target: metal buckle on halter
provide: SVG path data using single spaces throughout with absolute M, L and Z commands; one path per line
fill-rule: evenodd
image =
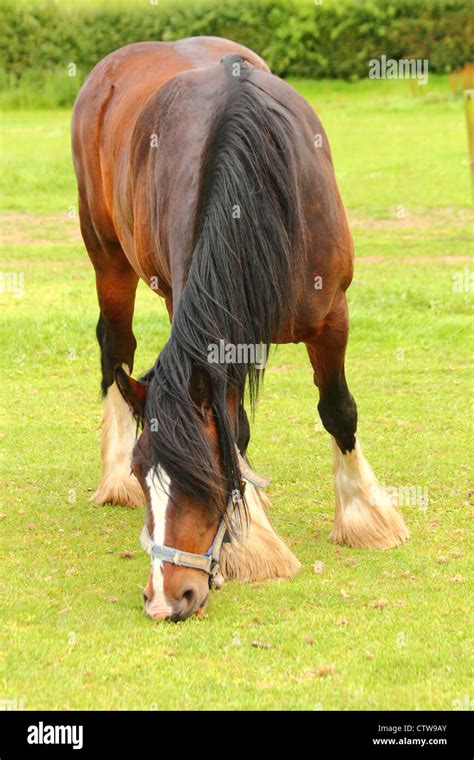
M 267 487 L 271 481 L 270 479 L 259 475 L 253 470 L 244 458 L 237 446 L 235 446 L 241 475 L 241 483 L 249 482 L 258 488 L 262 488 L 263 489 Z
M 219 562 L 214 559 L 212 561 L 211 568 L 209 574 L 209 585 L 210 589 L 214 584 L 215 586 L 215 580 L 217 576 L 219 569 Z

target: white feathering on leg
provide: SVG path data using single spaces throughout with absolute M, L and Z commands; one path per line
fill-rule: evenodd
M 332 436 L 334 482 L 336 499 L 335 519 L 331 538 L 334 542 L 355 547 L 376 548 L 391 548 L 404 542 L 410 537 L 402 515 L 378 481 L 364 455 L 357 439 L 353 451 L 343 454 Z
M 145 505 L 145 498 L 141 487 L 138 481 L 130 472 L 131 461 L 136 431 L 136 423 L 128 405 L 122 396 L 115 382 L 108 389 L 105 399 L 103 417 L 101 426 L 102 436 L 101 451 L 102 473 L 100 485 L 91 500 L 98 504 L 105 504 L 109 503 L 132 507 L 140 507 Z
M 300 570 L 301 565 L 274 530 L 268 515 L 269 500 L 266 494 L 248 481 L 245 494 L 249 512 L 249 526 L 248 531 L 244 537 L 229 544 L 225 544 L 222 551 L 220 571 L 225 578 L 244 582 L 280 578 L 290 578 Z

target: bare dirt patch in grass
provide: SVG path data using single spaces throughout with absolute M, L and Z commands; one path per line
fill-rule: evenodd
M 0 214 L 1 242 L 5 245 L 48 245 L 55 242 L 63 244 L 83 244 L 79 226 L 79 218 L 70 218 L 67 214 L 53 215 L 38 215 L 23 213 Z M 418 209 L 416 213 L 405 211 L 402 218 L 393 217 L 384 219 L 376 219 L 361 215 L 356 211 L 348 211 L 351 228 L 355 231 L 360 230 L 368 231 L 385 229 L 389 231 L 412 229 L 425 230 L 432 228 L 435 233 L 442 226 L 448 225 L 457 229 L 465 229 L 468 234 L 474 221 L 474 215 L 471 210 L 448 207 L 441 207 L 434 209 Z M 467 255 L 446 255 L 441 257 L 432 256 L 404 257 L 397 259 L 398 264 L 428 264 L 432 263 L 453 264 L 471 263 L 474 257 Z M 387 258 L 383 256 L 356 256 L 357 264 L 372 265 L 386 262 Z M 12 263 L 19 265 L 23 263 L 21 259 Z
M 366 216 L 355 210 L 348 210 L 349 225 L 354 229 L 371 230 L 376 230 L 424 229 L 444 227 L 467 228 L 472 227 L 474 220 L 474 212 L 469 208 L 462 209 L 451 207 L 441 207 L 429 209 L 424 208 L 414 209 L 406 209 L 400 204 L 398 208 L 393 208 L 389 217 L 380 219 Z
M 39 263 L 41 267 L 52 266 L 58 268 L 58 267 L 65 268 L 73 266 L 74 267 L 83 267 L 90 268 L 91 266 L 90 262 L 85 253 L 84 259 L 79 258 L 75 259 L 55 259 L 43 258 Z M 38 265 L 38 260 L 35 261 L 31 258 L 14 258 L 16 259 L 8 258 L 8 267 L 15 267 L 19 270 L 23 268 L 31 267 L 32 263 Z
M 442 264 L 448 264 L 470 263 L 474 262 L 474 256 L 452 255 L 440 256 L 442 257 L 430 256 L 408 257 L 399 258 L 395 259 L 382 256 L 356 256 L 355 260 L 357 264 L 373 265 L 376 264 L 385 263 L 388 261 L 396 262 L 398 264 L 429 264 L 433 263 Z
M 25 245 L 29 244 L 46 245 L 56 241 L 65 244 L 73 244 L 82 242 L 78 218 L 71 218 L 67 214 L 51 215 L 37 215 L 25 213 L 0 214 L 1 241 L 3 245 Z

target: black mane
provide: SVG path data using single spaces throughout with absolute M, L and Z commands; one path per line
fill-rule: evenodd
M 157 430 L 152 433 L 153 461 L 156 467 L 161 466 L 184 494 L 222 513 L 225 495 L 240 487 L 240 475 L 235 449 L 236 432 L 229 417 L 226 399 L 227 386 L 238 389 L 242 406 L 247 379 L 252 411 L 255 406 L 263 371 L 253 364 L 209 364 L 207 347 L 224 339 L 225 343 L 263 345 L 269 350 L 272 332 L 291 320 L 295 302 L 292 284 L 296 282 L 304 255 L 304 220 L 298 185 L 298 164 L 294 149 L 295 138 L 291 123 L 283 107 L 252 82 L 252 71 L 239 56 L 227 56 L 223 61 L 227 74 L 227 93 L 217 112 L 205 152 L 202 173 L 196 240 L 185 285 L 173 318 L 170 338 L 156 361 L 147 396 L 146 421 L 157 420 Z M 203 434 L 200 413 L 189 392 L 191 378 L 197 367 L 206 372 L 212 384 L 212 407 L 218 427 L 222 472 L 216 467 L 213 454 Z M 241 63 L 240 76 L 233 76 L 235 63 Z M 240 206 L 240 218 L 233 218 L 232 210 Z

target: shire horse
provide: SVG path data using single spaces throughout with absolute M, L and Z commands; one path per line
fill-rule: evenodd
M 222 38 L 198 37 L 172 42 L 136 43 L 112 53 L 96 65 L 77 96 L 72 120 L 72 150 L 78 185 L 81 232 L 95 272 L 100 314 L 96 331 L 100 348 L 104 405 L 101 454 L 103 477 L 93 498 L 97 504 L 145 505 L 147 515 L 141 543 L 151 556 L 151 570 L 144 593 L 145 611 L 154 619 L 184 620 L 205 605 L 211 584 L 220 586 L 226 577 L 244 581 L 294 576 L 301 566 L 272 527 L 263 483 L 245 459 L 250 433 L 244 403 L 246 395 L 253 410 L 264 371 L 256 361 L 209 361 L 210 348 L 217 345 L 269 347 L 271 343 L 305 343 L 319 393 L 318 412 L 332 442 L 336 502 L 332 541 L 356 547 L 387 548 L 400 544 L 409 537 L 402 516 L 383 490 L 364 457 L 356 435 L 357 409 L 345 379 L 344 360 L 349 328 L 346 295 L 353 273 L 353 243 L 336 182 L 328 141 L 320 121 L 304 98 L 270 71 L 265 62 L 251 50 Z M 132 329 L 135 293 L 140 278 L 164 299 L 171 323 L 170 337 L 151 370 L 139 380 L 131 379 L 136 342 Z

